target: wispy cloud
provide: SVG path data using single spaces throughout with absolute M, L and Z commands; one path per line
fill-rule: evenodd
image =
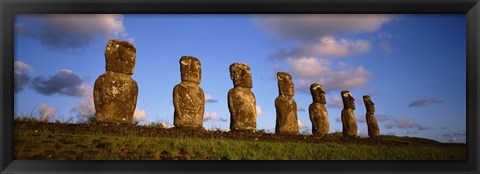
M 424 98 L 426 99 L 417 100 L 412 102 L 407 106 L 412 107 L 421 107 L 431 104 L 443 103 L 443 101 L 436 98 Z
M 205 102 L 208 103 L 218 103 L 218 100 L 213 99 L 211 95 L 206 93 L 205 94 Z
M 300 120 L 298 120 L 298 125 L 300 130 L 308 130 L 308 128 L 305 123 L 304 123 Z
M 406 132 L 407 135 L 411 135 L 418 134 L 418 132 L 416 131 L 410 131 L 410 130 Z
M 291 59 L 287 62 L 291 65 L 293 75 L 299 78 L 299 82 L 295 90 L 307 93 L 309 92 L 309 88 L 312 83 L 319 82 L 323 84 L 324 90 L 328 92 L 333 91 L 341 91 L 341 90 L 358 88 L 366 85 L 370 80 L 372 76 L 371 72 L 370 72 L 361 66 L 355 67 L 350 66 L 343 62 L 338 63 L 336 72 L 332 67 L 330 61 L 325 59 L 307 58 L 303 58 L 299 59 Z
M 289 14 L 287 15 L 256 15 L 254 19 L 259 26 L 267 32 L 277 37 L 292 38 L 300 40 L 312 40 L 310 39 L 326 36 L 331 36 L 341 34 L 355 34 L 369 32 L 373 32 L 379 29 L 383 25 L 393 20 L 398 15 L 384 14 L 294 14 L 296 15 Z
M 365 123 L 366 122 L 366 118 L 365 115 L 360 115 L 362 116 L 356 115 L 355 114 L 356 120 L 357 122 L 361 123 Z
M 389 129 L 393 128 L 406 129 L 414 128 L 416 125 L 415 120 L 411 119 L 396 119 L 392 121 L 385 125 L 386 128 Z
M 133 120 L 138 122 L 146 120 L 147 116 L 147 112 L 144 110 L 137 107 L 134 112 Z
M 293 46 L 285 48 L 279 48 L 268 57 L 269 60 L 284 60 L 291 68 L 292 73 L 298 80 L 298 84 L 296 81 L 296 90 L 307 93 L 311 83 L 318 82 L 322 83 L 327 92 L 334 90 L 339 91 L 347 89 L 351 90 L 362 87 L 368 84 L 372 76 L 371 72 L 362 66 L 358 66 L 350 65 L 344 62 L 331 63 L 332 58 L 349 57 L 360 54 L 368 53 L 372 46 L 371 41 L 364 39 L 357 39 L 345 37 L 361 33 L 369 33 L 377 31 L 385 24 L 393 20 L 398 15 L 363 14 L 359 15 L 343 14 L 304 14 L 290 15 L 257 15 L 254 20 L 266 33 L 275 38 L 280 38 L 292 41 Z M 386 34 L 382 34 L 381 37 L 386 37 Z
M 342 57 L 351 56 L 356 54 L 360 54 L 368 52 L 371 48 L 371 44 L 367 40 L 359 39 L 355 40 L 343 39 L 337 39 L 331 36 L 327 36 L 318 39 L 307 43 L 303 43 L 294 47 L 287 49 L 280 49 L 269 57 L 270 60 L 279 59 L 285 59 L 303 57 Z
M 390 123 L 385 124 L 385 128 L 390 129 L 394 128 L 403 129 L 412 129 L 416 128 L 419 131 L 424 131 L 431 130 L 432 128 L 432 127 L 425 125 L 424 125 L 417 123 L 416 122 L 414 119 L 402 118 L 398 118 L 400 119 L 394 119 L 389 122 Z M 389 117 L 388 119 L 390 119 Z
M 95 37 L 100 36 L 106 38 L 119 38 L 131 41 L 133 41 L 133 38 L 129 38 L 123 22 L 123 15 L 109 14 L 40 14 L 35 15 L 22 15 L 26 19 L 30 22 L 15 24 L 15 28 L 20 34 L 40 41 L 44 45 L 52 49 L 61 51 L 72 50 L 83 48 L 90 44 L 94 39 Z
M 467 131 L 463 130 L 458 132 L 453 132 L 452 134 L 455 136 L 466 136 L 466 132 Z
M 307 110 L 303 108 L 304 107 L 299 106 L 297 109 L 298 112 L 305 112 Z
M 90 95 L 91 91 L 91 87 L 88 87 L 83 84 L 84 79 L 80 75 L 76 74 L 72 71 L 67 69 L 63 69 L 59 71 L 54 75 L 47 78 L 42 76 L 38 76 L 31 80 L 31 83 L 34 90 L 44 95 L 51 96 L 49 95 L 57 94 L 62 95 L 79 97 L 86 96 Z
M 418 130 L 423 131 L 429 130 L 433 128 L 431 127 L 418 124 L 414 125 L 416 126 Z
M 204 116 L 204 122 L 209 121 L 214 121 L 227 122 L 228 120 L 224 118 L 220 117 L 219 117 L 217 112 L 206 112 Z
M 391 116 L 387 115 L 379 114 L 375 114 L 374 116 L 377 122 L 385 122 L 391 120 Z M 366 122 L 366 116 L 364 115 L 360 115 L 362 116 L 356 116 L 357 122 L 364 123 Z
M 26 85 L 30 82 L 31 78 L 29 74 L 31 72 L 34 70 L 31 66 L 21 61 L 18 60 L 14 62 L 14 92 L 16 93 L 22 91 Z
M 46 105 L 47 104 L 42 103 L 38 108 L 38 112 L 39 112 L 41 118 L 39 118 L 43 121 L 48 121 L 49 119 L 53 117 L 56 111 L 55 107 Z
M 95 116 L 95 111 L 93 97 L 93 93 L 92 96 L 84 98 L 80 102 L 76 104 L 72 107 L 70 112 L 76 114 L 77 118 L 81 121 L 79 122 L 84 122 L 91 118 Z
M 459 136 L 454 134 L 453 135 L 449 133 L 443 133 L 442 136 L 446 138 L 447 138 L 447 142 L 452 143 L 460 143 L 463 142 L 459 139 L 462 135 Z
M 375 114 L 375 119 L 376 117 L 377 122 L 383 122 L 391 120 L 391 116 L 382 114 Z
M 256 112 L 257 116 L 263 115 L 262 114 L 263 112 L 261 106 L 260 105 L 256 105 Z

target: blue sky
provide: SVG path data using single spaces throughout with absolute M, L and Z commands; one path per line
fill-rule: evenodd
M 310 132 L 311 124 L 308 114 L 308 107 L 312 100 L 308 88 L 312 82 L 320 82 L 327 91 L 327 105 L 331 132 L 341 132 L 340 114 L 342 107 L 340 90 L 350 90 L 356 101 L 356 115 L 360 135 L 366 135 L 365 108 L 362 99 L 362 95 L 370 95 L 376 106 L 376 115 L 382 134 L 389 134 L 430 138 L 444 142 L 465 142 L 466 112 L 466 50 L 465 15 L 324 15 L 311 15 L 18 15 L 15 20 L 15 111 L 17 115 L 37 110 L 45 119 L 79 122 L 93 115 L 92 90 L 96 78 L 105 72 L 104 50 L 108 39 L 119 39 L 132 42 L 137 47 L 137 59 L 133 78 L 138 82 L 139 92 L 135 118 L 142 124 L 161 122 L 172 126 L 173 118 L 172 89 L 180 81 L 179 58 L 185 55 L 195 56 L 202 61 L 202 81 L 200 85 L 206 94 L 204 127 L 227 129 L 229 125 L 229 113 L 227 105 L 227 91 L 234 86 L 229 75 L 228 66 L 235 62 L 247 63 L 251 68 L 254 92 L 258 106 L 257 129 L 274 130 L 275 122 L 274 100 L 278 95 L 276 72 L 285 70 L 293 76 L 295 87 L 295 99 L 299 109 L 298 114 L 301 130 Z

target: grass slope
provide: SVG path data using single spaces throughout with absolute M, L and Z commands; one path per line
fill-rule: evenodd
M 165 129 L 160 127 L 87 124 L 75 125 L 35 122 L 23 122 L 15 121 L 14 132 L 15 137 L 14 148 L 14 158 L 20 160 L 31 159 L 66 160 L 466 160 L 466 144 L 444 144 L 431 140 L 419 138 L 383 136 L 378 139 L 361 138 L 345 139 L 338 134 L 332 134 L 326 137 L 317 137 L 309 135 L 288 136 L 264 133 L 246 134 L 239 134 L 215 131 L 187 131 L 171 129 Z

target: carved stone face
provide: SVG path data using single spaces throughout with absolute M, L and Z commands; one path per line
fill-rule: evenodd
M 201 65 L 200 61 L 196 58 L 191 56 L 183 56 L 180 60 L 181 80 L 184 81 L 199 83 L 201 82 Z
M 313 83 L 310 87 L 310 89 L 312 97 L 314 103 L 317 103 L 326 104 L 326 100 L 325 93 L 323 90 L 323 87 L 318 83 Z
M 343 104 L 344 105 L 344 109 L 353 109 L 353 110 L 355 109 L 355 105 L 354 101 L 355 101 L 353 97 L 350 92 L 345 90 L 341 92 Z
M 277 74 L 278 86 L 280 95 L 293 96 L 294 96 L 294 85 L 292 81 L 292 77 L 288 73 L 284 72 L 278 72 Z
M 250 69 L 248 65 L 243 63 L 234 63 L 232 64 L 231 64 L 229 69 L 230 71 L 230 77 L 233 81 L 235 87 L 239 86 L 240 87 L 252 88 L 253 87 L 252 82 L 252 77 L 250 71 Z
M 367 111 L 374 112 L 375 110 L 374 104 L 369 95 L 364 95 L 363 98 L 366 108 Z
M 136 58 L 136 48 L 130 43 L 125 41 L 117 40 L 109 40 L 105 51 L 106 63 L 106 70 L 114 72 L 127 74 L 131 75 L 134 73 L 134 69 Z

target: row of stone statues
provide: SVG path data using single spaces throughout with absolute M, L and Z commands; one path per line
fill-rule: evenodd
M 126 41 L 110 40 L 107 45 L 105 53 L 106 61 L 106 72 L 95 81 L 94 89 L 95 121 L 102 122 L 132 123 L 137 100 L 138 88 L 136 81 L 132 79 L 136 57 L 136 50 L 134 46 Z M 175 128 L 190 129 L 203 129 L 203 124 L 205 96 L 199 85 L 201 81 L 201 64 L 198 58 L 190 56 L 183 56 L 180 60 L 181 82 L 173 88 L 174 124 Z M 230 113 L 230 131 L 245 131 L 252 132 L 256 130 L 256 103 L 255 96 L 252 91 L 252 78 L 249 66 L 243 63 L 233 63 L 229 68 L 234 87 L 228 91 L 228 106 Z M 291 75 L 286 72 L 277 72 L 279 96 L 275 99 L 276 117 L 275 132 L 279 134 L 298 134 L 299 130 L 297 114 L 297 106 L 294 98 L 294 86 Z M 312 124 L 312 133 L 319 135 L 328 135 L 329 127 L 328 114 L 326 106 L 325 92 L 320 83 L 315 83 L 310 86 L 313 102 L 309 107 L 309 113 Z M 344 136 L 357 136 L 357 131 L 356 119 L 353 113 L 355 108 L 354 99 L 349 91 L 341 91 L 344 107 L 341 114 Z M 374 114 L 374 105 L 369 96 L 363 96 L 367 111 L 366 116 L 369 137 L 379 136 L 379 129 Z

